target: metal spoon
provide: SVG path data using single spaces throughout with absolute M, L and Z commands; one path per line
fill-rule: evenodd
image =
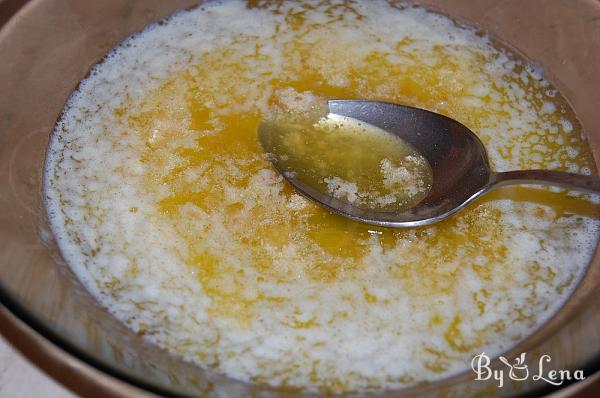
M 600 193 L 600 178 L 565 172 L 545 170 L 521 170 L 505 172 L 494 172 L 490 169 L 485 148 L 477 136 L 461 123 L 442 115 L 422 109 L 385 102 L 357 100 L 330 100 L 328 104 L 330 114 L 349 117 L 373 125 L 396 135 L 411 144 L 428 160 L 433 172 L 433 184 L 428 196 L 411 209 L 394 212 L 360 208 L 332 196 L 305 183 L 294 174 L 284 172 L 276 156 L 269 157 L 275 167 L 298 191 L 318 204 L 336 213 L 354 220 L 374 225 L 394 227 L 414 227 L 432 224 L 451 216 L 482 195 L 499 186 L 515 184 L 542 184 L 557 185 L 593 193 Z M 259 128 L 259 139 L 266 153 L 273 153 L 272 126 L 268 123 L 262 123 Z

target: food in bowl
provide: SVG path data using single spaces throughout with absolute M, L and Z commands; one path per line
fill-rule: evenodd
M 66 261 L 95 298 L 134 331 L 175 354 L 238 379 L 280 387 L 325 392 L 361 391 L 398 388 L 438 379 L 466 370 L 476 353 L 500 354 L 533 332 L 560 307 L 583 275 L 598 237 L 597 206 L 567 192 L 514 187 L 496 192 L 454 217 L 430 227 L 398 230 L 368 226 L 335 216 L 301 197 L 273 170 L 256 137 L 259 122 L 272 112 L 295 110 L 316 98 L 362 98 L 407 104 L 446 114 L 471 128 L 485 142 L 493 169 L 544 168 L 593 173 L 593 160 L 580 126 L 564 98 L 541 75 L 540 70 L 493 44 L 486 35 L 418 7 L 406 7 L 382 0 L 365 2 L 333 1 L 217 1 L 175 15 L 124 41 L 91 71 L 69 100 L 52 136 L 46 163 L 45 194 L 51 225 Z

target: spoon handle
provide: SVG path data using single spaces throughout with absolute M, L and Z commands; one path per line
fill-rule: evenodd
M 593 193 L 600 193 L 600 178 L 598 177 L 572 173 L 558 171 L 544 170 L 515 170 L 517 171 L 499 172 L 493 173 L 490 177 L 490 186 L 498 186 L 518 184 L 534 184 L 557 185 Z

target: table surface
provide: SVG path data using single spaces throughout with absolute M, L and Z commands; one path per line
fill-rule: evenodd
M 75 398 L 78 397 L 58 383 L 32 364 L 29 360 L 8 343 L 6 339 L 0 333 L 0 397 L 5 398 L 29 398 L 33 397 L 56 398 Z

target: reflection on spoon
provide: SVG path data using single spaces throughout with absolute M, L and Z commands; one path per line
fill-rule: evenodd
M 412 227 L 431 224 L 449 217 L 482 195 L 499 186 L 514 184 L 547 184 L 563 186 L 589 192 L 600 193 L 600 178 L 558 171 L 538 170 L 523 170 L 497 173 L 490 170 L 485 149 L 478 137 L 465 126 L 445 116 L 421 109 L 386 102 L 351 100 L 333 100 L 328 102 L 329 113 L 326 121 L 306 126 L 278 121 L 262 123 L 259 128 L 259 140 L 276 168 L 296 189 L 325 208 L 352 219 L 374 225 L 397 227 Z M 388 180 L 400 167 L 412 177 L 398 180 L 399 184 L 386 187 L 386 170 L 391 172 L 387 174 Z M 336 123 L 355 124 L 354 130 L 346 125 L 335 132 Z M 419 158 L 413 166 L 409 164 L 411 157 Z M 396 142 L 390 135 L 400 138 Z

